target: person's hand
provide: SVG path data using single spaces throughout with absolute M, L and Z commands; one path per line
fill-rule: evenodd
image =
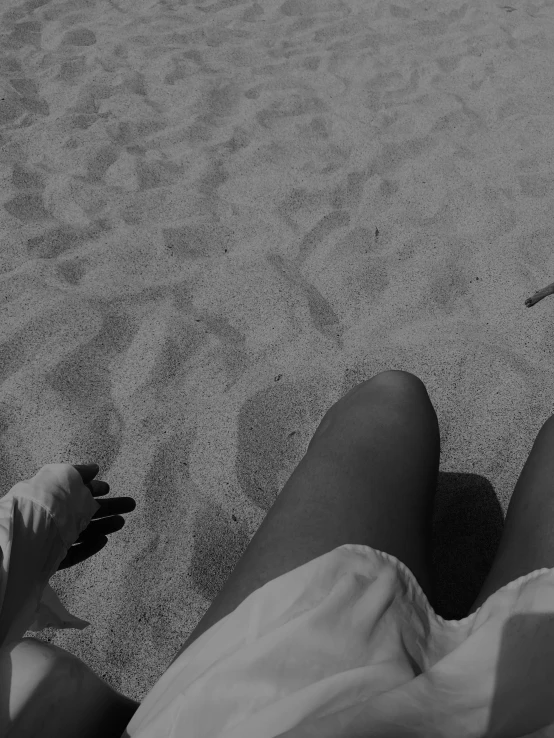
M 70 567 L 82 562 L 100 551 L 108 542 L 107 535 L 121 529 L 126 524 L 122 514 L 134 510 L 136 506 L 135 500 L 130 497 L 117 497 L 106 500 L 97 500 L 101 507 L 94 515 L 90 523 L 81 533 L 74 544 L 70 547 L 65 558 L 60 562 L 57 571 Z M 87 465 L 72 465 L 80 474 L 85 486 L 90 490 L 92 495 L 96 498 L 106 495 L 110 489 L 108 483 L 93 479 L 99 472 L 98 464 L 89 464 Z

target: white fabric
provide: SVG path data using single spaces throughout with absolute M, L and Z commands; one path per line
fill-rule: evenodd
M 512 582 L 493 594 L 478 611 L 462 620 L 446 621 L 434 612 L 410 570 L 393 556 L 361 545 L 344 545 L 266 584 L 248 597 L 235 610 L 193 642 L 154 684 L 123 734 L 135 738 L 379 738 L 492 738 L 554 738 L 554 569 L 541 569 Z
M 360 545 L 343 545 L 264 585 L 188 647 L 153 685 L 123 734 L 132 738 L 410 738 L 474 738 L 485 736 L 504 738 L 554 738 L 554 569 L 540 569 L 517 579 L 491 595 L 478 611 L 460 621 L 446 621 L 434 612 L 410 570 L 392 555 Z M 45 627 L 84 629 L 89 623 L 68 613 L 47 582 L 99 507 L 72 465 L 53 464 L 43 467 L 32 479 L 16 484 L 0 501 L 0 647 L 22 638 L 26 630 L 38 631 Z
M 71 546 L 89 523 L 100 506 L 82 480 L 78 471 L 71 464 L 49 464 L 44 466 L 31 479 L 16 483 L 0 500 L 0 648 L 23 638 L 26 631 L 36 632 L 48 627 L 60 629 L 70 628 L 85 629 L 90 623 L 69 613 L 48 583 Z

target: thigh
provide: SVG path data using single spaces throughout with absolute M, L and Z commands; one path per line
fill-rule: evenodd
M 504 529 L 496 555 L 488 575 L 470 611 L 475 612 L 489 596 L 508 583 L 540 568 L 554 568 L 554 416 L 551 416 L 543 425 L 539 432 L 518 480 L 509 503 Z
M 344 544 L 363 544 L 394 555 L 409 567 L 427 595 L 431 598 L 431 532 L 432 510 L 439 465 L 440 441 L 437 417 L 423 383 L 414 375 L 400 371 L 386 371 L 358 385 L 331 407 L 322 420 L 306 452 L 251 541 L 232 574 L 174 660 L 200 635 L 233 610 L 251 593 L 268 582 Z
M 119 738 L 140 705 L 117 692 L 77 657 L 61 647 L 32 638 L 25 638 L 0 649 L 0 735 L 5 737 L 4 726 L 8 735 L 20 738 L 76 738 L 98 738 Z

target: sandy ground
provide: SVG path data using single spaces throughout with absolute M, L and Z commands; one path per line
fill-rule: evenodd
M 385 369 L 406 369 L 424 380 L 439 417 L 442 445 L 434 542 L 441 615 L 473 601 L 495 549 L 510 495 L 540 427 L 553 411 L 552 356 L 554 297 L 526 309 L 524 300 L 553 280 L 554 9 L 549 2 L 514 2 L 307 0 L 233 2 L 8 0 L 0 17 L 0 151 L 1 445 L 0 490 L 4 491 L 50 462 L 97 462 L 113 496 L 134 496 L 138 506 L 97 557 L 57 574 L 50 582 L 71 612 L 92 622 L 86 630 L 44 631 L 40 635 L 77 654 L 115 687 L 139 702 L 165 669 L 220 589 L 299 460 L 326 409 L 353 385 Z

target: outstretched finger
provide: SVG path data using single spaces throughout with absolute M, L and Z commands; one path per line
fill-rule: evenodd
M 99 472 L 99 465 L 95 463 L 83 465 L 73 465 L 75 469 L 79 472 L 84 483 L 86 484 L 90 483 Z
M 110 487 L 108 483 L 100 480 L 94 480 L 89 483 L 85 483 L 85 485 L 89 490 L 94 497 L 104 496 L 108 494 L 110 490 Z
M 65 557 L 59 565 L 57 571 L 73 566 L 82 562 L 99 552 L 108 542 L 108 538 L 105 536 L 101 536 L 101 537 L 78 544 L 73 544 L 69 549 Z

